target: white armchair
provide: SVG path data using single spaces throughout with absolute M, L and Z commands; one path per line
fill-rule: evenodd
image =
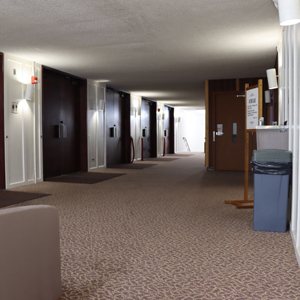
M 61 296 L 61 273 L 58 212 L 55 207 L 44 205 L 34 205 L 24 207 L 8 208 L 0 210 L 0 299 L 7 300 L 58 300 Z

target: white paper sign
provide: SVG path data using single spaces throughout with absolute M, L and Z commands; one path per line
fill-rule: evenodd
M 246 116 L 247 120 L 246 125 L 246 129 L 255 129 L 258 124 L 259 119 L 258 121 L 259 114 L 258 116 L 259 110 L 259 90 L 258 88 L 254 88 L 256 89 L 247 90 L 247 94 L 246 111 Z

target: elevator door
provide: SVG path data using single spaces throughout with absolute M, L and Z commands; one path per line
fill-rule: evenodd
M 43 72 L 43 155 L 44 179 L 59 176 L 63 174 L 71 173 L 80 171 L 80 122 L 79 83 L 76 79 L 45 69 Z M 65 125 L 65 136 L 59 135 L 59 124 Z

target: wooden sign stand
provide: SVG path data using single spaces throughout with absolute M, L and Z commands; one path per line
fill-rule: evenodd
M 248 105 L 247 98 L 247 91 L 250 90 L 258 88 L 258 121 L 262 116 L 262 102 L 263 86 L 263 82 L 261 79 L 258 81 L 258 85 L 249 87 L 249 83 L 245 85 L 245 126 L 246 129 L 245 134 L 245 162 L 244 185 L 244 200 L 227 200 L 226 199 L 225 204 L 231 204 L 235 205 L 237 209 L 249 209 L 253 208 L 253 200 L 249 200 L 248 198 L 248 194 L 249 172 L 249 134 L 257 131 L 255 130 L 257 129 L 247 129 L 248 108 L 247 103 Z

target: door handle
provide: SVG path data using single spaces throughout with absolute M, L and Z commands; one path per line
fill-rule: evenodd
M 148 131 L 146 126 L 142 131 L 142 137 L 146 137 L 148 135 Z
M 237 142 L 237 123 L 233 123 L 233 142 Z
M 217 130 L 216 135 L 218 136 L 222 136 L 224 134 L 223 131 L 223 124 L 217 124 Z
M 113 138 L 116 137 L 117 137 L 117 128 L 115 124 L 114 126 L 109 128 L 109 136 Z
M 168 137 L 168 129 L 165 129 L 164 132 L 164 136 L 167 137 Z
M 59 139 L 63 138 L 67 138 L 67 131 L 66 127 L 63 123 L 63 121 L 61 121 L 58 127 L 59 131 L 58 133 Z

